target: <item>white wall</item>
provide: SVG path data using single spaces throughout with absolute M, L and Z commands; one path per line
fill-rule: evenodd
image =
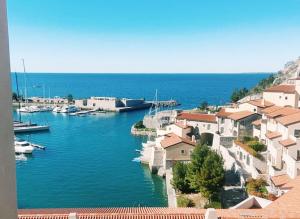
M 276 105 L 281 106 L 287 106 L 298 107 L 298 95 L 294 94 L 287 94 L 279 92 L 263 92 L 263 98 L 266 100 L 276 104 Z
M 1 114 L 0 119 L 0 218 L 7 219 L 17 219 L 16 195 L 15 160 L 14 156 L 13 137 L 12 114 L 12 106 L 10 72 L 10 63 L 9 56 L 7 23 L 6 12 L 6 0 L 0 0 L 0 110 Z

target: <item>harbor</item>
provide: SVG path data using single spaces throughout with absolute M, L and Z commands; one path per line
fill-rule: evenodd
M 23 123 L 31 122 L 40 125 L 49 125 L 49 131 L 29 133 L 16 133 L 17 137 L 33 144 L 44 146 L 45 150 L 35 148 L 31 154 L 23 156 L 18 156 L 16 161 L 18 194 L 18 207 L 23 208 L 46 208 L 69 207 L 81 207 L 83 199 L 88 207 L 100 207 L 113 206 L 118 207 L 159 206 L 164 207 L 168 206 L 167 189 L 165 179 L 151 172 L 148 166 L 138 162 L 142 148 L 142 143 L 147 141 L 147 137 L 139 136 L 135 137 L 131 135 L 130 130 L 133 124 L 143 119 L 145 115 L 149 115 L 149 108 L 140 110 L 119 113 L 98 111 L 87 113 L 82 116 L 71 113 L 38 112 L 32 113 L 21 113 Z M 199 82 L 206 75 L 178 75 L 178 80 L 184 84 L 188 81 L 196 81 L 188 89 L 179 83 L 169 86 L 167 90 L 162 82 L 156 87 L 150 84 L 144 85 L 142 81 L 165 81 L 167 76 L 163 75 L 150 76 L 146 75 L 126 75 L 126 87 L 121 90 L 114 90 L 114 82 L 108 87 L 104 87 L 106 75 L 94 75 L 90 80 L 90 76 L 61 74 L 57 76 L 45 74 L 41 75 L 30 75 L 32 83 L 37 84 L 47 81 L 53 95 L 62 97 L 69 93 L 80 99 L 94 95 L 101 96 L 124 96 L 139 99 L 142 95 L 146 100 L 153 101 L 154 91 L 158 89 L 158 100 L 168 100 L 173 98 L 181 103 L 180 109 L 188 109 L 196 107 L 202 94 L 195 91 L 199 89 Z M 205 94 L 211 97 L 213 103 L 219 103 L 219 96 L 229 96 L 231 89 L 219 90 L 220 86 L 216 81 L 215 88 Z M 81 84 L 75 79 L 75 84 L 70 91 L 65 85 L 73 79 L 80 77 Z M 239 75 L 233 82 L 239 85 L 239 80 L 244 80 L 249 76 Z M 33 96 L 38 96 L 36 89 L 29 87 L 27 92 Z M 86 86 L 86 81 L 99 84 L 102 88 Z M 259 78 L 264 76 L 257 75 L 256 79 L 249 82 L 249 86 L 253 86 Z M 232 83 L 232 77 L 228 75 L 221 80 Z M 14 110 L 14 120 L 19 121 L 19 113 Z M 116 76 L 112 75 L 107 80 L 116 80 Z M 184 97 L 186 93 L 190 93 L 189 98 Z M 210 76 L 213 82 L 215 76 Z M 123 75 L 119 79 L 123 81 Z M 57 105 L 61 107 L 67 104 Z M 206 86 L 203 83 L 200 87 Z M 130 86 L 130 91 L 126 88 Z M 89 110 L 80 110 L 85 112 Z

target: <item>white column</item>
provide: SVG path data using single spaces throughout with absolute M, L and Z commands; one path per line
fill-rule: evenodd
M 10 60 L 9 53 L 8 32 L 7 21 L 6 4 L 6 0 L 0 0 L 0 218 L 11 219 L 17 219 L 16 192 L 16 180 L 15 173 L 16 175 L 13 141 L 12 109 L 12 96 L 11 92 L 10 69 Z

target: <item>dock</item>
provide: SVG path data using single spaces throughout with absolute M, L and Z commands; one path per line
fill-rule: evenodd
M 179 103 L 175 100 L 166 100 L 164 101 L 147 101 L 147 102 L 152 104 L 153 106 L 160 107 L 173 107 L 178 106 L 181 104 Z

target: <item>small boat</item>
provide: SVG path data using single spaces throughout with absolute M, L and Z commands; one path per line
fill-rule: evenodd
M 60 113 L 62 108 L 57 106 L 58 107 L 55 107 L 52 111 L 55 113 Z
M 41 125 L 31 124 L 27 124 L 29 125 L 21 126 L 14 126 L 14 132 L 16 133 L 33 132 L 41 131 L 45 131 L 49 130 L 49 126 L 47 125 Z
M 68 105 L 70 106 L 65 106 L 61 108 L 60 112 L 63 113 L 73 113 L 78 111 L 77 107 L 73 105 Z
M 32 153 L 34 149 L 35 148 L 31 145 L 32 144 L 28 142 L 23 140 L 15 140 L 15 153 L 18 154 L 32 154 Z

